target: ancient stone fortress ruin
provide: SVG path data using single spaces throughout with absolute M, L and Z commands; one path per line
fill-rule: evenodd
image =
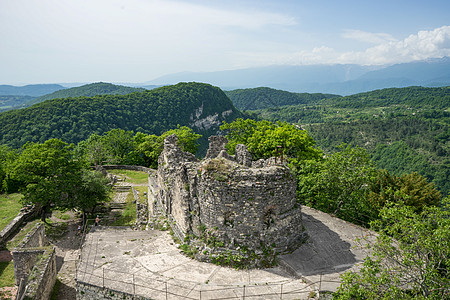
M 177 146 L 177 136 L 173 135 L 166 138 L 163 151 L 158 160 L 157 184 L 159 188 L 154 205 L 153 210 L 162 212 L 168 219 L 175 234 L 183 244 L 184 249 L 199 260 L 245 267 L 260 267 L 274 264 L 276 255 L 292 251 L 299 247 L 306 235 L 303 230 L 300 207 L 296 202 L 296 182 L 288 167 L 278 157 L 265 160 L 252 161 L 251 155 L 245 145 L 237 145 L 235 156 L 231 156 L 224 150 L 228 139 L 218 136 L 210 137 L 210 145 L 205 159 L 200 161 L 191 154 L 183 151 Z

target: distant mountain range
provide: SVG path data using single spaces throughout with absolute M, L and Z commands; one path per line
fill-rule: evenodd
M 299 93 L 318 93 L 344 95 L 343 96 L 385 88 L 414 86 L 435 87 L 450 86 L 450 56 L 439 59 L 433 59 L 399 64 L 388 66 L 366 66 L 346 64 L 297 66 L 274 66 L 233 70 L 213 72 L 185 72 L 168 75 L 143 83 L 127 83 L 121 85 L 128 87 L 150 89 L 166 85 L 170 85 L 182 82 L 198 82 L 207 83 L 219 87 L 223 90 L 228 90 L 264 87 Z M 0 96 L 4 95 L 27 96 L 38 97 L 50 94 L 65 89 L 69 86 L 78 86 L 82 84 L 43 84 L 20 86 L 0 85 Z M 60 97 L 58 93 L 54 96 Z
M 38 97 L 44 95 L 49 94 L 54 92 L 65 88 L 64 86 L 57 84 L 35 84 L 31 85 L 20 86 L 4 85 L 0 85 L 0 95 L 12 95 L 27 96 Z
M 218 86 L 225 90 L 261 87 L 268 87 L 293 92 L 324 93 L 347 95 L 379 89 L 394 87 L 421 86 L 430 87 L 450 86 L 450 57 L 445 57 L 441 59 L 435 59 L 399 64 L 383 67 L 352 65 L 321 65 L 299 66 L 276 66 L 244 69 L 215 72 L 205 72 L 201 73 L 185 72 L 164 76 L 145 83 L 147 85 L 158 85 L 173 84 L 178 82 L 189 81 L 203 82 Z

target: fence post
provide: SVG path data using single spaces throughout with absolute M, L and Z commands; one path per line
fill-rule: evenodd
M 103 289 L 105 287 L 104 274 L 104 266 L 102 269 L 102 275 Z
M 168 294 L 167 281 L 165 283 L 165 290 L 166 296 L 166 300 L 168 299 Z
M 245 284 L 243 287 L 243 299 L 245 299 Z
M 133 292 L 133 296 L 135 296 L 135 287 L 134 274 L 132 274 L 132 278 Z
M 283 299 L 283 284 L 281 284 L 280 291 L 280 299 Z
M 319 285 L 319 294 L 321 290 L 322 277 L 322 273 L 320 274 Z

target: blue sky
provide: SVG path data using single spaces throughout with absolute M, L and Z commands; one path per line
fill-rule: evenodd
M 389 0 L 366 1 L 274 0 L 190 0 L 8 0 L 0 0 L 0 84 L 60 83 L 69 82 L 145 82 L 166 74 L 188 71 L 218 71 L 259 66 L 350 63 L 368 65 L 385 65 L 446 56 L 450 56 L 450 0 L 407 1 Z

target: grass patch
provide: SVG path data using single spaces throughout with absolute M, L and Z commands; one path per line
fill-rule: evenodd
M 58 238 L 62 236 L 66 233 L 68 225 L 64 222 L 60 222 L 56 223 L 57 222 L 52 222 L 51 220 L 47 220 L 48 224 L 45 224 L 45 234 L 51 239 L 53 239 Z
M 144 192 L 147 193 L 148 191 L 148 187 L 146 186 L 134 186 L 134 190 L 135 188 L 139 193 L 140 200 L 141 199 L 143 199 Z
M 0 197 L 0 231 L 6 227 L 16 216 L 19 212 L 22 207 L 20 201 L 23 197 L 23 194 L 1 194 Z
M 116 169 L 114 170 L 108 170 L 109 173 L 117 175 L 120 175 L 125 178 L 126 181 L 131 183 L 138 184 L 147 184 L 148 182 L 148 175 L 146 172 L 129 170 L 120 170 Z
M 61 211 L 57 210 L 52 212 L 52 216 L 53 216 L 61 220 L 67 220 L 71 219 L 70 211 Z
M 11 287 L 15 285 L 14 268 L 13 262 L 11 261 L 9 262 L 0 262 L 0 275 L 1 273 L 0 280 L 0 287 Z
M 113 224 L 111 225 L 116 226 L 129 226 L 133 225 L 136 221 L 136 205 L 137 204 L 133 203 L 134 199 L 133 193 L 130 191 L 128 194 L 127 199 L 127 203 L 125 207 L 121 216 L 117 218 Z
M 40 220 L 41 219 L 35 219 L 25 224 L 21 229 L 12 239 L 7 242 L 6 247 L 8 250 L 12 251 L 15 247 L 19 245 L 19 244 L 25 237 L 35 226 Z

